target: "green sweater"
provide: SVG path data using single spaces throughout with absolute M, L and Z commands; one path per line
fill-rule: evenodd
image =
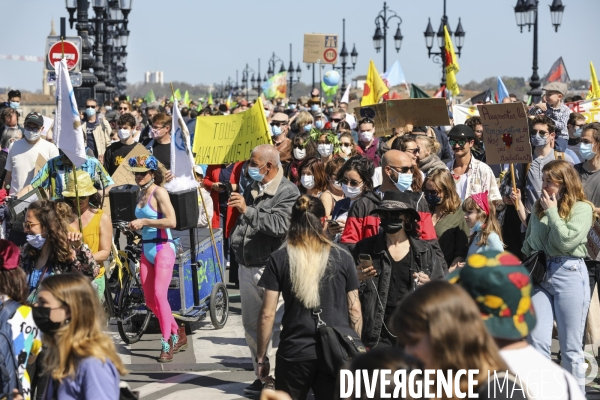
M 464 218 L 465 214 L 460 207 L 453 213 L 449 213 L 437 222 L 435 229 L 439 244 L 447 264 L 449 266 L 456 257 L 466 258 L 468 247 L 468 239 L 470 234 L 470 230 Z
M 546 210 L 545 214 L 540 220 L 535 213 L 532 213 L 527 229 L 526 236 L 522 251 L 525 256 L 530 256 L 533 252 L 543 250 L 548 257 L 559 256 L 587 257 L 587 253 L 586 246 L 588 233 L 592 225 L 593 217 L 593 208 L 587 203 L 580 201 L 575 203 L 568 218 L 566 219 L 561 219 L 558 213 L 558 208 L 554 207 Z

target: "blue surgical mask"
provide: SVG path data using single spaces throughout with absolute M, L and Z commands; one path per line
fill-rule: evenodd
M 413 175 L 410 173 L 398 173 L 398 178 L 397 182 L 392 181 L 400 192 L 403 192 L 410 188 L 411 185 L 413 180 Z
M 478 232 L 481 230 L 483 225 L 481 221 L 477 221 L 475 225 L 471 229 L 471 234 Z
M 542 137 L 538 134 L 536 134 L 531 136 L 531 145 L 534 147 L 542 147 L 546 146 L 547 142 L 547 138 L 546 137 Z
M 315 123 L 316 128 L 318 129 L 322 129 L 324 125 L 324 124 L 323 120 L 317 120 Z
M 261 174 L 259 170 L 263 167 L 248 167 L 248 173 L 250 177 L 254 180 L 261 183 L 265 176 L 265 174 Z
M 581 142 L 579 148 L 579 152 L 580 154 L 586 161 L 594 158 L 596 154 L 597 153 L 593 151 L 593 145 L 590 143 L 585 143 Z
M 272 125 L 271 127 L 271 131 L 273 136 L 278 136 L 282 134 L 281 126 Z
M 20 105 L 20 102 L 10 102 L 10 107 L 14 109 L 18 109 Z
M 580 127 L 576 128 L 573 134 L 573 136 L 577 137 L 577 138 L 581 137 L 582 133 L 582 129 L 583 128 Z
M 107 111 L 111 111 L 112 109 L 112 107 L 110 106 L 105 106 L 105 110 Z
M 303 130 L 306 132 L 310 132 L 313 127 L 313 125 L 312 124 L 308 124 L 304 126 Z
M 311 111 L 316 112 L 320 110 L 319 106 L 317 104 L 313 104 L 312 106 L 311 104 Z
M 294 110 L 296 109 L 296 105 L 294 104 L 290 104 L 289 107 L 290 110 Z
M 92 108 L 87 108 L 85 111 L 86 115 L 89 117 L 91 117 L 95 115 L 96 114 L 96 110 Z
M 27 242 L 32 246 L 38 250 L 42 248 L 46 240 L 41 234 L 37 234 L 35 235 L 27 235 L 26 238 Z

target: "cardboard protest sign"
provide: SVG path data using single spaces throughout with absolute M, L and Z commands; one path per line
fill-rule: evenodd
M 337 64 L 338 55 L 337 51 L 338 43 L 338 34 L 310 34 L 306 33 L 304 36 L 303 63 Z
M 589 100 L 582 100 L 582 101 L 566 103 L 566 105 L 570 108 L 572 112 L 579 113 L 586 117 L 586 123 L 596 122 L 600 122 L 600 99 L 591 99 Z
M 386 103 L 380 103 L 367 106 L 354 108 L 356 120 L 358 122 L 364 118 L 369 118 L 374 121 L 374 125 L 375 131 L 374 136 L 381 137 L 388 136 L 392 134 L 392 129 L 388 127 L 387 111 L 387 107 Z
M 479 112 L 476 105 L 472 105 L 454 104 L 452 108 L 454 124 L 457 125 L 461 124 L 465 124 L 467 119 L 474 116 L 479 116 Z
M 39 154 L 37 159 L 36 162 L 34 170 L 34 178 L 38 173 L 42 168 L 43 168 L 47 161 L 43 156 Z
M 597 260 L 600 253 L 600 221 L 596 221 L 590 230 L 588 234 L 588 241 L 586 245 L 589 255 L 592 260 Z
M 411 99 L 389 100 L 387 103 L 387 121 L 390 128 L 404 127 L 408 124 L 415 126 L 441 126 L 450 125 L 448 113 L 448 109 L 446 105 L 446 99 L 442 98 L 431 98 L 427 99 Z
M 193 151 L 196 155 L 195 164 L 227 164 L 247 160 L 255 147 L 262 144 L 271 144 L 271 134 L 265 115 L 261 98 L 248 110 L 237 114 L 222 116 L 198 117 L 197 120 L 193 147 Z
M 532 160 L 532 151 L 530 143 L 529 130 L 527 117 L 523 103 L 508 103 L 504 104 L 477 105 L 483 128 L 483 139 L 486 152 L 487 164 L 493 164 L 518 163 L 530 163 Z

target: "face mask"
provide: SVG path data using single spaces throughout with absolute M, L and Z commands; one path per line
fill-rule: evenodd
M 46 240 L 41 234 L 38 234 L 34 235 L 27 235 L 26 239 L 28 243 L 32 246 L 37 249 L 41 249 L 43 246 Z
M 105 106 L 105 110 L 107 111 L 111 111 L 112 109 L 112 107 L 110 106 Z
M 356 187 L 351 187 L 345 184 L 342 184 L 342 191 L 344 192 L 345 196 L 351 199 L 352 199 L 358 196 L 362 193 L 362 183 L 360 186 Z
M 471 234 L 475 233 L 480 231 L 483 225 L 481 221 L 477 221 L 473 228 L 471 228 Z
M 289 107 L 290 110 L 294 110 L 296 109 L 296 105 L 294 104 L 290 104 Z
M 580 138 L 582 134 L 582 128 L 576 128 L 573 134 L 575 137 Z
M 51 308 L 49 308 L 38 306 L 32 306 L 32 316 L 35 323 L 42 333 L 52 335 L 62 326 L 62 322 L 55 322 L 50 319 Z
M 324 125 L 324 122 L 321 120 L 317 120 L 315 123 L 316 128 L 318 129 L 322 129 Z
M 13 109 L 18 109 L 20 105 L 20 103 L 18 102 L 10 102 L 10 107 Z
M 350 148 L 352 147 L 346 146 L 348 147 L 342 146 L 342 152 L 346 154 L 347 155 L 349 155 L 350 154 L 352 149 Z
M 306 156 L 306 149 L 300 149 L 296 148 L 293 150 L 294 156 L 297 160 L 303 160 Z
M 275 125 L 271 126 L 271 131 L 273 136 L 278 136 L 282 134 L 281 126 L 278 126 Z
M 315 104 L 314 104 L 312 105 L 311 106 L 311 111 L 316 112 L 320 110 L 319 106 Z
M 265 116 L 267 119 L 270 115 L 270 110 L 265 110 Z
M 359 132 L 359 137 L 361 141 L 365 142 L 369 142 L 372 140 L 373 136 L 373 132 L 371 131 L 366 131 L 362 132 Z
M 119 138 L 122 140 L 128 139 L 131 135 L 131 130 L 125 129 L 119 129 L 118 134 Z
M 332 185 L 335 189 L 340 190 L 342 189 L 342 187 L 337 180 L 331 182 Z
M 319 144 L 317 147 L 317 149 L 320 155 L 324 157 L 326 157 L 332 154 L 333 149 L 333 145 L 331 144 Z
M 302 175 L 300 179 L 300 182 L 304 188 L 309 189 L 310 189 L 314 188 L 315 184 L 314 180 L 314 176 L 310 175 Z
M 86 108 L 85 112 L 88 117 L 91 117 L 95 115 L 96 114 L 96 110 L 92 108 Z
M 381 220 L 380 225 L 381 229 L 386 233 L 392 234 L 396 233 L 402 229 L 403 227 L 403 222 L 405 221 L 398 219 L 384 219 L 386 220 Z
M 429 206 L 434 207 L 440 204 L 442 199 L 438 196 L 436 195 L 432 195 L 428 194 L 426 195 L 425 196 L 426 200 L 429 205 Z
M 394 180 L 390 178 L 400 192 L 403 192 L 407 190 L 411 186 L 413 178 L 412 174 L 410 173 L 402 174 L 404 173 L 398 173 L 398 177 L 396 182 L 394 182 Z
M 596 154 L 593 150 L 592 151 L 593 145 L 590 143 L 585 143 L 581 142 L 579 148 L 579 152 L 582 157 L 587 161 L 593 159 Z
M 311 125 L 313 124 L 308 124 L 304 126 L 303 130 L 306 132 L 310 132 L 313 126 Z
M 536 134 L 532 136 L 531 137 L 531 142 L 532 146 L 537 147 L 543 147 L 546 145 L 547 141 L 546 137 L 541 137 L 540 135 Z
M 328 112 L 331 113 L 333 112 L 333 108 L 328 108 Z
M 338 123 L 334 122 L 331 122 L 331 126 L 334 131 L 337 127 L 338 125 Z
M 31 141 L 35 141 L 39 139 L 41 134 L 40 131 L 35 131 L 29 130 L 25 128 L 23 132 L 24 135 L 27 140 Z
M 250 177 L 254 180 L 261 183 L 265 176 L 265 174 L 261 174 L 260 171 L 261 168 L 259 167 L 249 167 L 248 169 L 248 173 Z

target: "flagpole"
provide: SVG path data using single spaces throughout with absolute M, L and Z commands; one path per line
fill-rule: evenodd
M 515 174 L 514 165 L 515 164 L 511 163 L 510 166 L 511 175 L 512 187 L 513 192 L 517 193 L 516 192 L 516 183 Z M 519 200 L 518 198 L 516 202 L 514 202 L 514 204 L 516 209 L 518 212 L 518 204 Z

